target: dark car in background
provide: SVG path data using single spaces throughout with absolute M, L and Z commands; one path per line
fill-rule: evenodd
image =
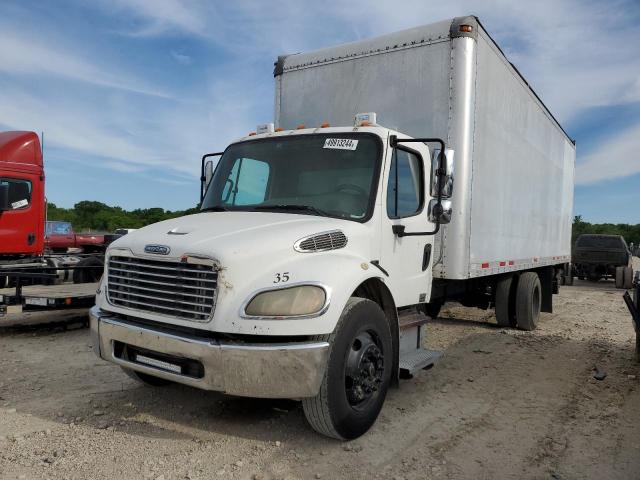
M 575 243 L 572 254 L 572 261 L 575 275 L 580 279 L 585 279 L 596 282 L 603 278 L 610 277 L 615 279 L 616 288 L 631 288 L 633 281 L 632 256 L 628 246 L 623 237 L 618 235 L 583 234 L 578 237 Z

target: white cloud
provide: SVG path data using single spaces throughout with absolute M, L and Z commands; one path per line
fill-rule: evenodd
M 119 89 L 136 93 L 167 98 L 169 96 L 160 90 L 132 77 L 126 73 L 115 67 L 100 67 L 90 60 L 79 55 L 73 54 L 69 47 L 55 45 L 30 35 L 19 34 L 3 25 L 0 29 L 0 71 L 11 73 L 39 75 L 54 75 L 88 83 L 99 86 Z
M 171 57 L 179 63 L 183 65 L 189 65 L 193 63 L 193 60 L 191 56 L 172 50 L 170 53 Z
M 615 135 L 593 151 L 584 157 L 576 169 L 576 184 L 592 184 L 608 180 L 625 177 L 640 173 L 640 123 L 624 131 Z
M 113 13 L 120 11 L 133 12 L 145 21 L 141 26 L 134 27 L 126 33 L 131 35 L 144 36 L 156 35 L 168 31 L 183 31 L 191 34 L 204 36 L 208 33 L 207 24 L 207 15 L 203 15 L 202 2 L 185 2 L 178 0 L 109 0 L 101 3 L 104 9 Z

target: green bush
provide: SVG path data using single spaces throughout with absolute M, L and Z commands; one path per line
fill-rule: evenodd
M 47 220 L 69 221 L 73 224 L 75 231 L 113 232 L 116 228 L 138 228 L 164 220 L 198 212 L 196 207 L 181 211 L 169 211 L 161 208 L 137 209 L 130 211 L 125 210 L 118 206 L 112 207 L 98 201 L 82 201 L 75 204 L 73 208 L 69 209 L 58 207 L 53 203 L 47 203 Z

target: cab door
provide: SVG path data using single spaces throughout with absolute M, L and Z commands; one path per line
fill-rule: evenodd
M 0 175 L 0 184 L 8 189 L 9 209 L 4 211 L 0 212 L 0 254 L 41 254 L 43 247 L 43 222 L 42 213 L 43 208 L 39 203 L 42 181 L 39 177 L 12 172 L 2 173 Z
M 430 173 L 429 149 L 424 144 L 412 143 L 409 148 L 402 145 L 388 150 L 388 158 L 385 164 L 385 175 L 383 179 L 383 199 L 381 213 L 381 241 L 380 264 L 388 273 L 387 282 L 392 292 L 398 307 L 420 303 L 429 302 L 432 279 L 432 269 L 433 235 L 400 236 L 393 231 L 393 226 L 403 226 L 406 233 L 431 231 L 436 226 L 428 220 L 427 208 L 429 200 L 427 196 Z

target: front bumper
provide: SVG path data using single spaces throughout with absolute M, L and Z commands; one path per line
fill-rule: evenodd
M 268 398 L 302 398 L 315 396 L 319 390 L 326 367 L 329 344 L 322 341 L 290 343 L 245 343 L 216 340 L 173 332 L 160 331 L 147 326 L 132 324 L 94 306 L 90 311 L 90 333 L 95 353 L 100 357 L 129 369 L 202 389 L 218 391 L 241 396 Z M 173 372 L 163 368 L 140 363 L 120 353 L 122 346 L 144 349 L 147 357 L 157 353 L 160 359 L 173 358 L 197 363 L 202 372 L 196 376 Z

